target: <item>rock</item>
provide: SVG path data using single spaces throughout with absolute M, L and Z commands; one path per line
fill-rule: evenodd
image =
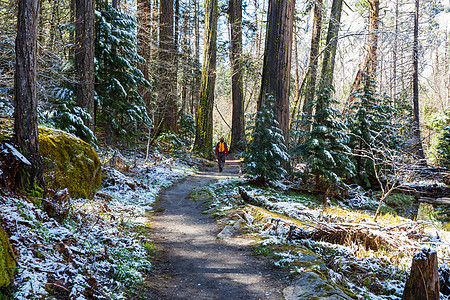
M 223 229 L 217 236 L 217 238 L 222 239 L 224 239 L 232 237 L 235 233 L 235 228 L 233 226 L 227 225 L 223 228 Z
M 14 273 L 14 269 L 16 266 L 16 262 L 12 248 L 10 244 L 8 236 L 0 224 L 0 288 L 8 286 L 10 284 L 12 277 Z
M 39 138 L 40 150 L 43 157 L 44 165 L 44 175 L 48 189 L 61 190 L 67 188 L 71 197 L 76 198 L 92 198 L 95 190 L 100 189 L 101 179 L 101 164 L 97 154 L 89 144 L 74 136 L 63 131 L 49 128 L 39 127 Z
M 306 272 L 296 277 L 292 284 L 283 290 L 283 295 L 286 300 L 300 300 L 298 299 L 307 300 L 349 300 L 353 299 L 348 296 L 342 291 L 332 285 L 315 273 L 311 272 Z
M 101 180 L 101 164 L 97 154 L 89 144 L 70 134 L 60 130 L 43 127 L 39 127 L 39 143 L 44 165 L 44 177 L 46 182 L 47 188 L 56 191 L 67 188 L 71 197 L 76 198 L 92 198 L 95 190 L 100 188 Z M 0 142 L 6 139 L 11 139 L 13 135 L 14 121 L 0 118 Z

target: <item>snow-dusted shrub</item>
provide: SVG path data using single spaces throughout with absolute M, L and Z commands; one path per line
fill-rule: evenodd
M 302 128 L 310 128 L 312 130 L 298 131 L 293 134 L 300 135 L 303 142 L 292 149 L 292 153 L 301 157 L 306 163 L 306 170 L 315 177 L 316 185 L 321 189 L 325 189 L 329 187 L 334 183 L 339 183 L 343 177 L 350 177 L 354 175 L 355 171 L 354 165 L 349 155 L 351 151 L 348 145 L 349 138 L 345 124 L 340 121 L 341 115 L 339 111 L 332 107 L 339 102 L 331 97 L 331 92 L 335 89 L 331 86 L 319 86 L 316 99 L 312 103 L 315 109 L 313 114 L 303 116 L 302 124 Z
M 381 152 L 393 151 L 402 144 L 398 132 L 399 125 L 395 123 L 395 110 L 389 98 L 381 97 L 376 91 L 376 86 L 374 81 L 368 74 L 364 73 L 361 87 L 355 94 L 355 99 L 345 112 L 346 121 L 346 125 L 350 133 L 349 140 L 349 146 L 353 154 L 353 159 L 356 169 L 355 178 L 357 183 L 369 187 L 379 185 L 376 176 L 374 166 L 384 164 L 388 165 L 385 161 L 385 157 L 379 154 Z
M 261 110 L 257 112 L 255 122 L 248 147 L 244 155 L 244 167 L 249 175 L 255 176 L 255 181 L 263 184 L 270 180 L 277 180 L 282 178 L 286 173 L 285 167 L 289 159 L 282 132 L 275 117 L 273 108 L 275 101 L 274 97 L 269 95 L 262 106 Z

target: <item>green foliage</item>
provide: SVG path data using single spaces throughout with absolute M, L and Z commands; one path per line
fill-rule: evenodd
M 178 125 L 179 135 L 181 139 L 182 139 L 190 144 L 192 143 L 195 137 L 195 120 L 192 114 L 184 112 L 181 112 L 180 116 L 179 114 Z
M 349 107 L 346 112 L 346 124 L 350 133 L 349 145 L 354 155 L 353 160 L 356 167 L 356 180 L 358 184 L 368 187 L 378 184 L 375 174 L 374 163 L 383 163 L 381 157 L 377 156 L 379 149 L 384 149 L 395 150 L 401 142 L 397 134 L 399 126 L 392 121 L 396 110 L 391 105 L 390 100 L 379 96 L 376 92 L 376 88 L 374 80 L 365 73 L 363 76 L 361 87 L 355 94 L 355 100 Z
M 56 109 L 53 113 L 50 119 L 53 123 L 52 125 L 58 128 L 74 135 L 80 138 L 84 141 L 89 143 L 97 141 L 96 137 L 89 127 L 85 125 L 83 120 L 87 120 L 91 118 L 91 116 L 86 109 L 76 106 L 74 95 L 72 90 L 63 88 L 59 92 L 59 96 L 55 106 Z
M 146 62 L 138 53 L 137 38 L 137 23 L 135 17 L 119 12 L 107 3 L 98 1 L 97 5 L 95 53 L 96 61 L 96 84 L 97 101 L 100 107 L 99 116 L 107 125 L 109 132 L 116 137 L 129 138 L 132 131 L 137 123 L 143 123 L 147 126 L 151 126 L 151 122 L 147 114 L 145 105 L 138 91 L 138 86 L 151 86 L 137 66 Z
M 444 166 L 449 165 L 448 158 L 445 153 L 448 152 L 448 146 L 445 141 L 444 135 L 448 130 L 447 126 L 450 125 L 450 109 L 445 109 L 447 110 L 430 113 L 432 114 L 424 117 L 426 118 L 428 127 L 434 131 L 435 133 L 431 138 L 429 146 L 427 150 L 427 155 L 431 163 L 435 163 Z
M 120 248 L 122 249 L 111 249 L 111 257 L 116 266 L 114 270 L 114 278 L 124 284 L 125 287 L 130 288 L 134 286 L 143 282 L 143 278 L 140 272 L 150 272 L 152 267 L 151 263 L 147 260 L 146 255 L 143 255 L 143 253 L 137 252 L 132 248 L 130 249 Z
M 262 106 L 261 110 L 257 112 L 255 123 L 248 148 L 244 154 L 244 167 L 249 175 L 253 175 L 256 181 L 264 184 L 269 180 L 275 180 L 280 179 L 286 173 L 285 166 L 289 159 L 281 130 L 278 126 L 274 113 L 273 108 L 275 100 L 273 96 L 267 96 L 265 102 Z
M 440 165 L 447 166 L 445 167 L 450 167 L 450 126 L 449 126 L 445 128 L 444 127 L 444 132 L 442 138 L 440 138 L 440 142 L 438 146 L 438 153 L 440 154 L 439 161 Z
M 348 137 L 345 124 L 339 121 L 340 115 L 339 111 L 331 107 L 338 102 L 330 97 L 333 87 L 321 85 L 317 92 L 317 97 L 312 104 L 315 108 L 313 114 L 303 116 L 303 128 L 311 128 L 311 131 L 294 132 L 294 134 L 300 134 L 304 142 L 294 147 L 292 153 L 296 155 L 300 155 L 306 163 L 308 172 L 309 171 L 316 176 L 316 185 L 324 184 L 328 186 L 332 183 L 337 183 L 341 181 L 341 177 L 354 175 L 354 165 L 350 158 L 350 149 L 347 145 L 348 141 Z

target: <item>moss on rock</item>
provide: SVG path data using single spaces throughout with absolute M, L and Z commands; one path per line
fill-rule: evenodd
M 95 150 L 87 143 L 72 135 L 60 130 L 43 127 L 39 127 L 39 143 L 44 165 L 44 175 L 47 187 L 48 189 L 59 190 L 67 188 L 71 197 L 89 198 L 93 197 L 94 191 L 100 188 L 101 182 L 101 163 Z M 7 119 L 0 119 L 0 142 L 7 138 L 12 138 L 14 127 L 14 121 Z
M 55 190 L 67 188 L 71 197 L 91 198 L 95 190 L 100 188 L 101 180 L 101 164 L 97 154 L 93 148 L 87 143 L 76 137 L 63 131 L 43 127 L 39 127 L 39 138 L 40 150 L 43 157 L 44 165 L 44 174 L 46 182 L 48 188 Z
M 10 138 L 12 138 L 13 134 L 14 126 L 14 121 L 9 119 L 0 119 L 0 142 L 5 139 Z
M 10 244 L 8 236 L 0 224 L 0 288 L 8 286 L 10 283 L 16 267 L 16 262 L 14 257 L 14 253 Z

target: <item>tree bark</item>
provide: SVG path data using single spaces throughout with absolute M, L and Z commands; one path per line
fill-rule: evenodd
M 139 26 L 137 34 L 139 50 L 139 55 L 146 60 L 145 62 L 139 66 L 139 68 L 147 81 L 150 81 L 149 72 L 149 63 L 151 55 L 151 4 L 150 0 L 138 0 L 137 5 L 137 21 Z M 139 87 L 139 91 L 146 106 L 148 109 L 150 106 L 151 92 L 149 88 L 141 86 Z
M 303 113 L 310 115 L 312 112 L 312 104 L 314 99 L 316 88 L 316 82 L 318 66 L 318 57 L 320 44 L 322 24 L 322 8 L 323 10 L 322 0 L 315 0 L 314 13 L 314 18 L 310 52 L 309 65 L 307 75 L 306 88 L 305 99 L 302 109 Z M 308 132 L 311 129 L 307 128 Z
M 242 60 L 242 0 L 229 0 L 229 19 L 231 30 L 231 54 L 232 76 L 231 80 L 232 82 L 232 103 L 233 107 L 232 112 L 232 127 L 230 148 L 230 152 L 235 152 L 243 149 L 242 144 L 244 137 L 244 114 L 243 91 Z
M 201 68 L 200 61 L 200 41 L 199 18 L 199 0 L 194 0 L 194 45 L 195 43 L 194 52 L 195 52 L 194 57 L 193 81 L 193 114 L 197 114 L 200 97 L 201 74 L 200 69 Z
M 288 145 L 289 137 L 289 106 L 290 84 L 291 56 L 292 49 L 293 27 L 295 4 L 295 0 L 286 0 L 284 1 L 270 0 L 268 10 L 268 23 L 264 56 L 263 70 L 260 93 L 258 101 L 257 109 L 260 110 L 267 96 L 272 94 L 275 98 L 274 112 L 285 139 L 285 144 Z
M 217 31 L 218 9 L 218 0 L 206 0 L 205 7 L 205 26 L 204 49 L 203 65 L 201 77 L 200 96 L 196 120 L 196 135 L 193 148 L 193 151 L 205 158 L 212 159 L 213 155 L 212 135 L 213 127 L 213 115 L 214 95 L 216 72 L 216 53 Z
M 52 12 L 52 16 L 51 20 L 50 29 L 49 48 L 51 52 L 53 52 L 57 25 L 58 21 L 59 9 L 59 1 L 55 0 L 53 0 Z
M 37 53 L 37 39 L 39 7 L 39 0 L 23 0 L 18 2 L 17 37 L 16 35 L 15 49 L 16 59 L 14 83 L 14 104 L 15 108 L 14 113 L 15 122 L 14 129 L 15 134 L 14 139 L 22 154 L 30 161 L 31 165 L 21 172 L 17 185 L 19 189 L 24 189 L 30 192 L 35 191 L 37 186 L 43 191 L 45 187 L 43 176 L 42 158 L 39 151 L 37 110 L 37 101 L 36 78 L 37 67 L 36 63 Z
M 324 52 L 323 62 L 322 66 L 321 77 L 322 84 L 326 86 L 331 86 L 333 83 L 335 63 L 335 59 L 336 55 L 340 26 L 340 22 L 342 11 L 342 0 L 333 0 L 331 11 L 329 24 L 328 31 L 326 39 L 326 48 Z
M 418 69 L 418 52 L 419 48 L 418 41 L 419 12 L 419 0 L 415 0 L 414 30 L 413 55 L 413 102 L 414 110 L 413 108 L 414 116 L 414 135 L 416 142 L 416 153 L 419 159 L 425 159 L 425 157 L 422 144 L 420 126 L 419 100 L 419 92 Z
M 176 78 L 175 56 L 174 41 L 174 4 L 173 0 L 160 0 L 160 9 L 161 13 L 160 18 L 160 34 L 159 57 L 158 99 L 156 119 L 155 125 L 161 122 L 162 126 L 160 128 L 165 131 L 177 132 L 177 111 Z
M 368 0 L 370 8 L 369 15 L 369 29 L 368 44 L 367 42 L 368 49 L 365 61 L 364 62 L 357 72 L 351 90 L 347 104 L 348 107 L 354 100 L 354 93 L 359 89 L 364 72 L 368 73 L 369 77 L 375 80 L 376 76 L 377 56 L 378 37 L 379 15 L 379 0 Z
M 393 54 L 393 74 L 391 82 L 392 86 L 392 92 L 391 97 L 393 101 L 394 107 L 397 106 L 397 57 L 398 45 L 399 23 L 399 1 L 401 0 L 396 0 L 395 13 L 395 31 L 394 35 Z
M 94 74 L 95 70 L 94 59 L 95 46 L 94 33 L 94 0 L 76 0 L 76 40 L 75 65 L 77 81 L 75 88 L 75 93 L 77 105 L 87 110 L 91 117 L 92 118 L 84 120 L 86 126 L 90 128 L 94 132 L 95 127 L 94 104 L 94 93 L 95 89 L 94 84 Z
M 152 38 L 151 57 L 153 60 L 157 60 L 158 56 L 158 50 L 159 30 L 159 4 L 158 0 L 153 0 L 152 9 Z
M 402 300 L 439 300 L 439 277 L 438 268 L 437 253 L 435 250 L 427 249 L 423 249 L 421 252 L 414 255 L 411 268 L 411 272 L 404 289 Z

